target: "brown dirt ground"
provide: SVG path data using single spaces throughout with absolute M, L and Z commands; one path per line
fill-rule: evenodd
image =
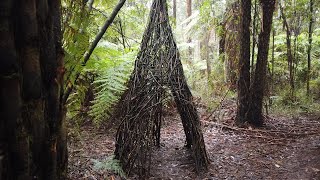
M 208 171 L 197 175 L 194 168 L 191 153 L 184 146 L 185 137 L 180 119 L 176 112 L 167 112 L 164 120 L 161 137 L 161 147 L 154 150 L 154 155 L 152 163 L 150 179 L 255 179 L 277 179 L 281 180 L 286 179 L 311 179 L 320 180 L 320 116 L 308 114 L 293 118 L 283 117 L 276 117 L 270 116 L 266 118 L 266 126 L 257 130 L 251 127 L 239 128 L 233 125 L 233 120 L 235 109 L 234 105 L 226 103 L 219 111 L 212 114 L 207 113 L 204 107 L 199 106 L 199 112 L 203 127 L 203 131 L 207 150 L 211 163 Z M 113 154 L 114 148 L 114 130 L 98 130 L 89 124 L 80 128 L 80 135 L 76 137 L 70 137 L 69 144 L 69 179 L 122 179 L 112 172 L 94 169 L 92 159 L 101 160 Z M 139 179 L 136 175 L 131 175 L 128 179 Z

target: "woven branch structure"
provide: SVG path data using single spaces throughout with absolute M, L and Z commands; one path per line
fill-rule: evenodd
M 183 70 L 178 51 L 169 22 L 167 8 L 166 0 L 154 0 L 151 9 L 148 26 L 144 33 L 142 43 L 135 64 L 135 68 L 128 83 L 128 88 L 121 97 L 114 116 L 121 120 L 116 136 L 116 144 L 115 155 L 116 159 L 120 160 L 122 166 L 128 175 L 133 171 L 141 176 L 149 176 L 150 166 L 152 159 L 152 151 L 155 146 L 160 147 L 160 133 L 162 117 L 162 109 L 163 103 L 168 94 L 168 90 L 170 90 L 174 98 L 179 113 L 181 118 L 186 138 L 186 145 L 190 150 L 194 158 L 195 166 L 197 171 L 206 170 L 209 163 L 206 150 L 198 114 L 196 109 L 192 101 L 192 96 L 183 73 Z

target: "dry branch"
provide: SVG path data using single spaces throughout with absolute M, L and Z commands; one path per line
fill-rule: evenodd
M 280 139 L 292 138 L 296 138 L 303 137 L 311 135 L 320 134 L 320 129 L 318 128 L 313 129 L 299 130 L 299 132 L 286 131 L 282 130 L 270 130 L 256 129 L 242 128 L 213 122 L 202 120 L 200 121 L 206 125 L 208 125 L 218 127 L 219 127 L 226 130 L 239 131 L 250 133 L 258 134 L 258 133 L 263 135 L 258 136 L 254 136 L 254 137 L 263 138 L 268 138 L 267 136 L 275 138 L 277 137 L 281 137 Z

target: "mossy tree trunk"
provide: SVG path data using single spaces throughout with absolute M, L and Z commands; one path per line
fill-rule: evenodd
M 0 52 L 1 59 L 0 66 L 0 114 L 1 118 L 0 123 L 0 179 L 64 179 L 66 176 L 67 160 L 66 137 L 66 130 L 64 125 L 65 109 L 61 102 L 63 77 L 64 72 L 63 61 L 63 51 L 61 47 L 60 6 L 60 0 L 40 1 L 32 0 L 28 1 L 18 0 L 2 0 L 0 3 Z
M 225 70 L 226 80 L 229 84 L 231 89 L 236 89 L 237 83 L 238 72 L 237 71 L 237 65 L 239 61 L 240 49 L 239 43 L 240 39 L 240 33 L 241 24 L 239 23 L 240 19 L 240 6 L 238 1 L 237 1 L 233 3 L 228 8 L 226 13 L 225 30 L 225 48 L 224 46 L 225 54 Z

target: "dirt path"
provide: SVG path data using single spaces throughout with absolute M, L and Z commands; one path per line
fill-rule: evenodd
M 214 121 L 214 117 L 203 122 L 204 128 L 203 127 L 204 136 L 209 157 L 211 161 L 209 171 L 198 176 L 196 174 L 193 166 L 191 154 L 184 146 L 184 134 L 179 117 L 173 113 L 165 118 L 161 136 L 162 137 L 161 148 L 155 149 L 151 171 L 151 175 L 150 179 L 258 179 L 320 179 L 320 122 L 319 117 L 302 117 L 294 119 L 290 119 L 282 117 L 273 118 L 269 118 L 264 129 L 252 129 L 250 128 L 242 129 L 232 126 L 231 122 L 228 118 L 224 118 L 222 122 L 218 123 Z M 98 170 L 94 170 L 92 159 L 101 160 L 108 156 L 112 155 L 114 148 L 113 133 L 106 133 L 101 130 L 98 131 L 89 126 L 81 128 L 81 139 L 70 139 L 69 150 L 69 173 L 70 179 L 119 179 L 119 177 L 110 172 Z M 134 175 L 129 179 L 140 179 Z M 202 119 L 205 119 L 206 114 L 202 114 Z

